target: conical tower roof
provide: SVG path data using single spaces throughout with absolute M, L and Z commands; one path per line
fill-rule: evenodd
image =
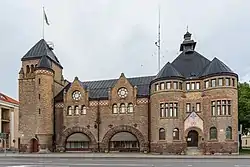
M 231 74 L 235 74 L 230 68 L 217 58 L 215 57 L 205 69 L 202 74 L 201 76 L 207 76 L 215 74 L 220 74 L 224 73 Z

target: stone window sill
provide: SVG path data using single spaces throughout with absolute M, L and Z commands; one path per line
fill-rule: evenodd
M 234 140 L 232 139 L 225 139 L 226 142 L 234 142 Z
M 178 140 L 173 139 L 175 140 L 172 141 L 176 143 L 180 142 L 182 141 L 178 139 Z

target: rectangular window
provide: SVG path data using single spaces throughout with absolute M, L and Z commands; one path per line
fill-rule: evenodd
M 212 116 L 215 116 L 216 114 L 216 103 L 217 102 L 213 101 L 211 103 L 211 109 L 212 113 L 211 111 Z
M 168 103 L 166 103 L 165 106 L 165 116 L 168 117 L 169 116 L 168 111 Z
M 209 88 L 209 81 L 205 81 L 205 87 L 206 89 Z
M 196 82 L 196 89 L 200 89 L 200 82 Z
M 159 84 L 155 84 L 155 91 L 158 91 L 159 89 Z
M 161 103 L 160 106 L 160 116 L 161 118 L 165 117 L 165 110 L 164 103 Z
M 231 115 L 231 100 L 227 100 L 227 110 L 226 108 L 227 112 L 226 114 L 229 115 Z
M 186 90 L 190 90 L 190 83 L 186 83 Z
M 199 112 L 201 111 L 201 104 L 200 103 L 196 103 L 196 111 Z
M 173 117 L 177 117 L 178 108 L 178 104 L 176 103 L 174 103 L 174 106 Z
M 222 100 L 222 115 L 226 115 L 226 100 Z
M 195 83 L 193 81 L 191 84 L 191 89 L 194 90 L 195 88 Z
M 173 82 L 173 87 L 174 89 L 178 89 L 178 82 Z
M 226 78 L 226 86 L 230 86 L 230 78 Z
M 179 89 L 182 90 L 182 84 L 183 83 L 179 82 Z
M 235 84 L 235 79 L 233 77 L 232 81 L 232 85 L 234 88 Z
M 160 83 L 160 89 L 163 90 L 165 89 L 165 83 Z
M 167 82 L 167 89 L 170 89 L 171 87 L 171 82 Z
M 212 79 L 211 82 L 211 87 L 215 87 L 216 85 L 216 79 Z
M 191 112 L 191 104 L 190 103 L 186 103 L 186 112 Z
M 218 82 L 218 86 L 223 86 L 223 78 L 219 78 Z
M 173 117 L 173 103 L 168 104 L 170 105 L 169 110 L 169 117 Z
M 222 114 L 221 111 L 221 101 L 219 99 L 217 102 L 217 115 L 221 115 Z

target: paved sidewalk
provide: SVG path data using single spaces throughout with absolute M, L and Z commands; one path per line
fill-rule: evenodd
M 98 159 L 105 158 L 113 158 L 140 159 L 250 159 L 250 155 L 190 155 L 159 155 L 138 153 L 85 153 L 81 152 L 79 153 L 55 153 L 41 154 L 35 153 L 31 154 L 27 153 L 8 153 L 5 155 L 4 153 L 0 153 L 0 158 L 50 158 L 85 158 L 89 159 L 100 158 Z

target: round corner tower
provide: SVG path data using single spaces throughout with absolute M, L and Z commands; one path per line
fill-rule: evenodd
M 35 81 L 36 97 L 37 95 L 36 102 L 37 123 L 36 132 L 36 136 L 39 142 L 40 150 L 50 150 L 52 149 L 52 145 L 53 139 L 52 140 L 53 132 L 53 122 L 54 118 L 53 113 L 53 99 L 54 71 L 52 68 L 52 63 L 50 59 L 46 56 L 43 56 L 40 61 L 35 71 Z

